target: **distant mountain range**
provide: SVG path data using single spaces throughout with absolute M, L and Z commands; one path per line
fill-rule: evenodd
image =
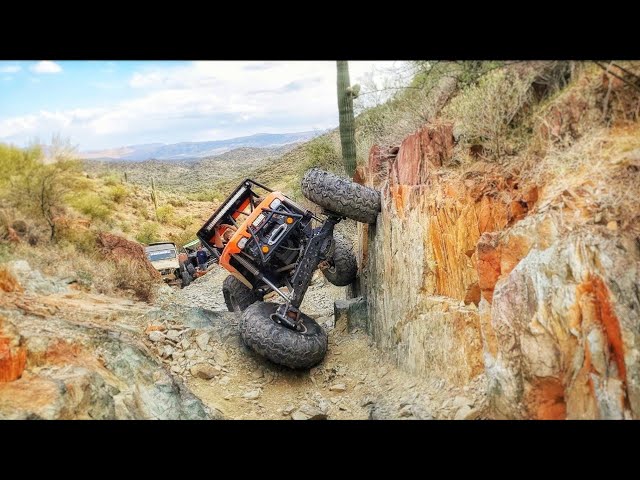
M 80 152 L 80 156 L 85 159 L 104 160 L 144 161 L 149 159 L 166 160 L 180 160 L 197 159 L 219 155 L 238 148 L 275 148 L 291 144 L 307 141 L 326 132 L 324 131 L 308 131 L 296 133 L 272 134 L 262 133 L 224 140 L 197 142 L 185 142 L 170 144 L 154 143 L 121 147 L 110 149 Z

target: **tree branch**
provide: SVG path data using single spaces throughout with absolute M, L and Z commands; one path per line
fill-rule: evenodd
M 640 87 L 632 82 L 631 82 L 623 77 L 611 71 L 606 67 L 599 62 L 598 61 L 594 61 L 594 63 L 600 67 L 602 69 L 609 75 L 611 75 L 627 84 L 628 85 L 640 92 Z

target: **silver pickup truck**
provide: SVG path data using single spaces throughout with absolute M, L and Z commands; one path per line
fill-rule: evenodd
M 191 283 L 192 277 L 184 263 L 180 261 L 177 249 L 175 243 L 169 242 L 156 242 L 148 245 L 145 249 L 147 257 L 153 266 L 161 273 L 163 281 L 171 285 L 181 285 L 181 287 L 185 287 Z

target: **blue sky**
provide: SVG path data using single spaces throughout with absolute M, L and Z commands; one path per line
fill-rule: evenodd
M 217 140 L 260 133 L 282 133 L 331 128 L 338 124 L 335 62 L 271 62 L 221 61 L 199 62 L 112 61 L 0 61 L 0 141 L 23 146 L 36 139 L 47 144 L 55 133 L 67 138 L 81 150 L 102 149 L 143 143 Z M 354 84 L 368 76 L 380 81 L 401 62 L 350 62 L 351 79 Z

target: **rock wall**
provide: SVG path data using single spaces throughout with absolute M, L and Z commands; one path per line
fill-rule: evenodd
M 404 140 L 399 148 L 372 148 L 368 164 L 357 168 L 356 180 L 382 191 L 382 210 L 375 225 L 359 225 L 360 282 L 356 287 L 368 302 L 368 330 L 377 345 L 392 355 L 399 365 L 416 374 L 439 379 L 460 387 L 482 374 L 487 376 L 489 400 L 496 418 L 640 418 L 640 358 L 638 352 L 640 328 L 640 245 L 637 239 L 603 225 L 584 223 L 584 213 L 570 201 L 553 204 L 551 192 L 543 186 L 524 188 L 519 179 L 494 165 L 478 162 L 466 171 L 442 168 L 451 158 L 454 141 L 451 125 L 429 125 Z

